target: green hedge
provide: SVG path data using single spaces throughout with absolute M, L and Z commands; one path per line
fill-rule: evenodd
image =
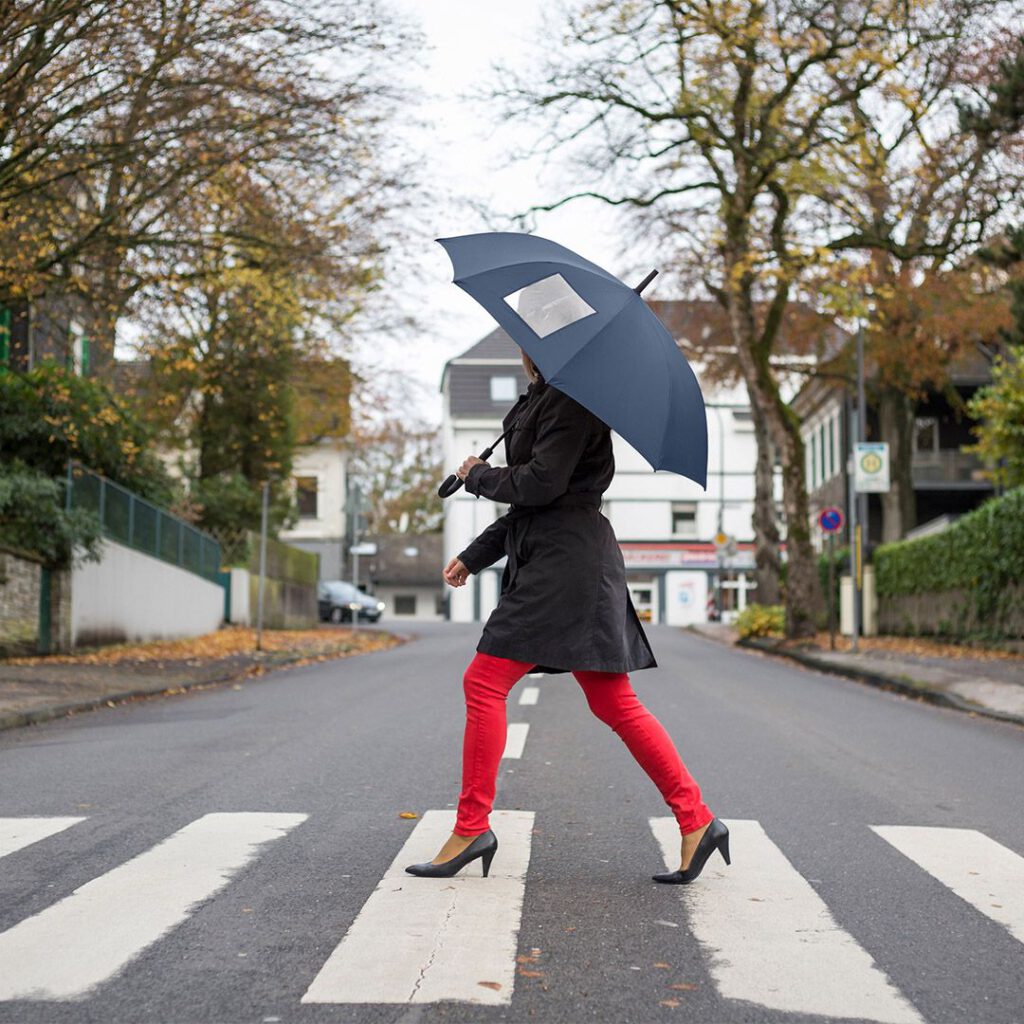
M 1008 585 L 1024 582 L 1024 486 L 987 503 L 956 521 L 948 530 L 932 536 L 884 545 L 875 550 L 873 560 L 876 572 L 877 591 L 880 597 L 933 592 L 961 588 L 969 594 L 979 621 L 999 621 L 1003 602 L 1013 600 L 1013 594 L 1007 590 Z

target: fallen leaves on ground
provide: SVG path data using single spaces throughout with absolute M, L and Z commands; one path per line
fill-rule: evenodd
M 68 655 L 57 655 L 9 659 L 4 663 L 14 665 L 59 664 L 105 665 L 126 662 L 186 662 L 199 664 L 240 655 L 256 655 L 256 629 L 241 627 L 228 627 L 200 637 L 142 643 L 119 644 Z M 402 641 L 389 633 L 373 630 L 326 628 L 303 630 L 263 630 L 262 651 L 264 655 L 292 655 L 301 660 L 324 660 L 391 648 Z
M 493 981 L 478 981 L 477 985 L 481 986 L 486 987 L 495 991 L 500 990 L 502 986 L 501 983 Z
M 415 819 L 418 817 L 418 813 L 405 811 L 399 813 L 398 817 L 405 819 Z
M 1017 661 L 1024 664 L 1024 654 L 971 645 L 964 643 L 953 643 L 920 637 L 877 636 L 859 638 L 859 648 L 863 653 L 872 651 L 889 654 L 956 659 L 969 659 L 981 661 Z M 844 636 L 836 635 L 836 652 L 851 652 L 851 639 Z M 826 651 L 830 649 L 829 633 L 822 632 L 812 639 L 815 645 Z M 784 646 L 800 646 L 808 641 L 785 641 Z

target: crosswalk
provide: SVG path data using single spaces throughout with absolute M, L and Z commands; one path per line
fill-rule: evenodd
M 512 1002 L 523 906 L 529 880 L 531 840 L 541 818 L 532 811 L 496 809 L 491 815 L 500 848 L 486 880 L 478 860 L 450 879 L 414 879 L 403 871 L 406 864 L 431 859 L 455 823 L 453 809 L 425 811 L 344 933 L 328 941 L 331 951 L 297 1000 L 305 1004 L 390 1004 L 453 1001 L 498 1006 Z M 714 856 L 696 884 L 658 890 L 681 903 L 687 928 L 699 946 L 720 997 L 774 1011 L 898 1024 L 922 1024 L 922 1015 L 892 981 L 869 948 L 839 924 L 822 897 L 787 857 L 783 845 L 757 820 L 725 819 L 731 833 L 732 866 Z M 217 812 L 201 816 L 152 846 L 0 933 L 0 1000 L 75 1001 L 89 998 L 231 884 L 273 844 L 287 843 L 298 827 L 312 823 L 305 813 Z M 872 831 L 989 923 L 1024 945 L 1024 858 L 978 830 L 877 824 Z M 0 818 L 1 856 L 44 857 L 55 842 L 74 849 L 80 817 Z M 650 817 L 651 840 L 669 869 L 678 866 L 679 830 L 673 817 Z

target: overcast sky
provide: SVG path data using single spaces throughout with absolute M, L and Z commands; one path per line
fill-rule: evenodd
M 509 167 L 510 150 L 535 142 L 528 129 L 498 124 L 498 109 L 470 101 L 465 95 L 494 78 L 491 68 L 496 61 L 525 69 L 536 59 L 542 0 L 517 0 L 516 4 L 467 2 L 463 0 L 393 0 L 394 6 L 425 33 L 429 49 L 422 56 L 423 70 L 409 72 L 414 86 L 425 97 L 416 114 L 425 127 L 404 129 L 410 144 L 423 154 L 425 178 L 434 186 L 440 201 L 414 223 L 401 255 L 424 269 L 421 282 L 393 281 L 393 286 L 404 294 L 407 307 L 418 312 L 429 333 L 384 344 L 391 365 L 405 367 L 422 386 L 421 415 L 437 422 L 441 421 L 440 376 L 445 361 L 458 355 L 495 326 L 490 316 L 451 281 L 451 265 L 435 238 L 494 229 L 470 204 L 481 204 L 495 215 L 514 213 L 558 197 L 574 183 L 561 172 L 539 159 Z M 555 213 L 538 215 L 535 233 L 556 240 L 618 274 L 626 273 L 635 261 L 622 248 L 613 210 L 597 202 L 582 199 Z M 653 284 L 648 294 L 658 295 Z

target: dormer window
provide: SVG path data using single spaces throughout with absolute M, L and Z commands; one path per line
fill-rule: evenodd
M 501 402 L 514 401 L 517 396 L 517 382 L 515 376 L 492 376 L 490 379 L 490 393 L 491 401 L 496 402 Z

